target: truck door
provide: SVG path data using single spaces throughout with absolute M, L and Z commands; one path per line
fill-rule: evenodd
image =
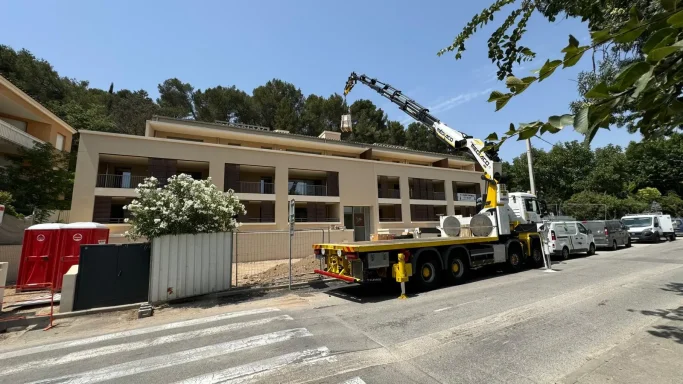
M 588 231 L 583 225 L 579 223 L 575 223 L 576 231 L 574 236 L 575 240 L 575 247 L 577 251 L 587 251 L 589 247 Z
M 525 218 L 528 222 L 532 222 L 536 223 L 541 222 L 540 214 L 540 210 L 536 199 L 534 198 L 525 197 L 523 198 L 525 214 Z

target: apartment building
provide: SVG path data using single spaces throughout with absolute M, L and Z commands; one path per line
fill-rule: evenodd
M 108 224 L 115 234 L 126 230 L 124 206 L 136 196 L 134 188 L 146 177 L 154 176 L 162 180 L 176 174 L 187 173 L 198 179 L 210 177 L 219 190 L 234 190 L 246 206 L 247 214 L 240 219 L 243 231 L 288 229 L 288 201 L 294 199 L 296 227 L 302 229 L 340 227 L 352 229 L 356 240 L 368 239 L 370 234 L 380 229 L 398 231 L 419 226 L 435 226 L 441 214 L 474 214 L 476 198 L 482 193 L 481 173 L 475 163 L 466 158 L 416 151 L 401 147 L 376 144 L 372 145 L 341 141 L 339 132 L 324 132 L 318 137 L 303 136 L 256 126 L 227 123 L 208 123 L 160 117 L 147 121 L 145 137 L 86 131 L 81 131 L 71 214 L 71 221 L 94 221 Z
M 49 142 L 59 150 L 69 152 L 71 148 L 72 137 L 77 131 L 71 127 L 43 106 L 5 78 L 0 75 L 0 166 L 5 165 L 10 157 L 19 153 L 19 147 L 30 148 L 38 143 Z

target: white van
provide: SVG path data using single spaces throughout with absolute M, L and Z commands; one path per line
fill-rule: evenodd
M 630 237 L 632 241 L 640 241 L 659 242 L 662 237 L 666 238 L 670 241 L 674 241 L 676 237 L 670 215 L 665 215 L 658 213 L 644 214 L 629 215 L 622 217 L 622 223 L 627 226 Z
M 548 236 L 548 242 L 551 252 L 555 255 L 561 256 L 565 260 L 569 258 L 570 254 L 582 253 L 584 252 L 589 256 L 595 254 L 596 247 L 592 233 L 582 223 L 574 221 L 566 221 L 562 222 L 551 222 L 547 224 L 550 225 Z

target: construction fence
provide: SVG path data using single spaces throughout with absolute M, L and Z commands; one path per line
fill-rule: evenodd
M 291 252 L 290 248 L 290 232 L 286 230 L 247 232 L 236 232 L 233 245 L 233 258 L 232 281 L 234 287 L 265 286 L 288 284 L 290 275 L 290 252 L 292 266 L 291 271 L 292 283 L 307 282 L 322 279 L 319 275 L 314 274 L 312 270 L 321 268 L 321 261 L 315 258 L 312 246 L 317 243 L 327 243 L 331 242 L 340 243 L 353 241 L 353 230 L 310 229 L 294 231 L 291 240 Z

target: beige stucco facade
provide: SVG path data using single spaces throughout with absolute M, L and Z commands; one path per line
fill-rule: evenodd
M 55 147 L 66 152 L 71 152 L 72 138 L 77 131 L 6 79 L 0 76 L 0 162 L 8 156 L 17 154 L 20 147 L 30 147 L 41 142 L 49 142 Z
M 311 138 L 242 127 L 181 121 L 163 118 L 147 122 L 146 137 L 85 131 L 81 131 L 70 221 L 93 221 L 97 197 L 133 199 L 135 193 L 132 185 L 121 188 L 121 174 L 126 173 L 125 180 L 138 180 L 147 175 L 141 164 L 150 163 L 155 159 L 173 160 L 178 173 L 184 168 L 210 178 L 220 190 L 225 190 L 230 165 L 241 166 L 243 170 L 239 180 L 244 185 L 258 186 L 260 176 L 273 188 L 242 191 L 237 189 L 240 199 L 253 203 L 274 202 L 273 217 L 260 218 L 261 222 L 244 222 L 242 231 L 288 229 L 288 201 L 293 198 L 302 209 L 320 204 L 325 207 L 317 217 L 324 216 L 320 221 L 302 216 L 296 227 L 302 229 L 344 225 L 344 207 L 364 207 L 370 234 L 382 229 L 398 230 L 436 224 L 438 219 L 431 212 L 449 214 L 471 212 L 475 204 L 471 201 L 458 201 L 453 186 L 464 185 L 480 191 L 482 187 L 481 172 L 476 171 L 474 163 L 466 159 L 413 151 L 399 148 L 348 143 L 333 139 Z M 412 179 L 433 180 L 444 192 L 429 194 L 429 199 L 411 197 Z M 383 196 L 377 181 L 383 176 L 398 181 L 400 196 Z M 426 221 L 423 214 L 418 221 L 411 217 L 411 205 L 442 207 L 429 210 L 431 219 Z M 400 221 L 394 217 L 386 221 L 380 217 L 380 206 L 400 206 Z M 322 191 L 317 193 L 289 195 L 297 188 L 289 182 L 303 178 L 312 180 L 311 185 L 305 184 L 303 190 Z M 118 175 L 102 174 L 105 162 L 108 170 L 115 169 L 117 160 L 125 170 Z M 112 233 L 126 230 L 126 224 L 112 224 Z M 337 181 L 325 180 L 326 175 L 336 175 Z M 113 178 L 120 181 L 108 184 L 102 182 Z

